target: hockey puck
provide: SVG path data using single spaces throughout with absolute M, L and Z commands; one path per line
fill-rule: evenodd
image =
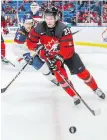
M 72 133 L 72 134 L 76 132 L 76 128 L 77 127 L 73 126 L 69 128 L 70 133 Z

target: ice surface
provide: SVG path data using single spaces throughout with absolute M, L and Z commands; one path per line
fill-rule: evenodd
M 93 116 L 81 102 L 81 106 L 74 106 L 73 102 L 71 97 L 64 92 L 61 88 L 54 85 L 38 72 L 36 72 L 33 68 L 29 66 L 21 74 L 15 81 L 8 89 L 5 93 L 1 94 L 1 140 L 107 140 L 107 100 L 102 100 L 97 97 L 82 81 L 75 76 L 71 76 L 68 71 L 69 76 L 75 87 L 79 93 L 89 105 L 93 109 L 97 108 L 101 108 L 101 115 L 97 116 Z M 86 66 L 95 78 L 100 88 L 107 94 L 107 49 L 96 48 L 76 47 L 76 51 L 79 52 L 82 59 Z M 2 65 L 2 72 L 1 83 L 2 81 L 1 87 L 4 88 L 12 79 L 16 75 L 20 69 L 18 66 L 15 69 L 12 65 L 6 66 Z M 11 45 L 7 45 L 7 58 L 15 64 L 15 57 L 11 51 Z M 74 126 L 77 128 L 77 132 L 74 134 L 69 133 L 69 127 Z

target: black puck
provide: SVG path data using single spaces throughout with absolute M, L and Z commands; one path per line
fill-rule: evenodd
M 77 127 L 73 126 L 69 128 L 70 133 L 72 133 L 72 134 L 76 132 L 76 128 Z

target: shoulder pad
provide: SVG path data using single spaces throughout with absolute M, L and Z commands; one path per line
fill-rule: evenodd
M 63 31 L 66 27 L 67 26 L 63 23 L 59 21 L 58 20 L 55 30 L 56 30 L 55 35 L 56 37 L 60 38 L 62 36 L 63 32 Z
M 37 25 L 33 28 L 35 28 L 35 32 L 39 34 L 41 34 L 43 29 L 42 22 L 41 22 L 37 23 Z

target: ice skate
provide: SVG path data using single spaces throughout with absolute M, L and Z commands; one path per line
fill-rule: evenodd
M 95 94 L 99 96 L 101 99 L 105 99 L 105 95 L 102 91 L 102 90 L 98 88 L 94 91 L 95 93 Z
M 5 64 L 9 64 L 9 61 L 4 58 L 1 58 L 2 63 Z
M 80 104 L 80 100 L 78 96 L 76 95 L 73 96 L 74 104 L 76 105 Z
M 53 79 L 52 81 L 51 79 L 51 82 L 58 86 L 59 86 L 59 83 L 55 80 L 57 79 Z

